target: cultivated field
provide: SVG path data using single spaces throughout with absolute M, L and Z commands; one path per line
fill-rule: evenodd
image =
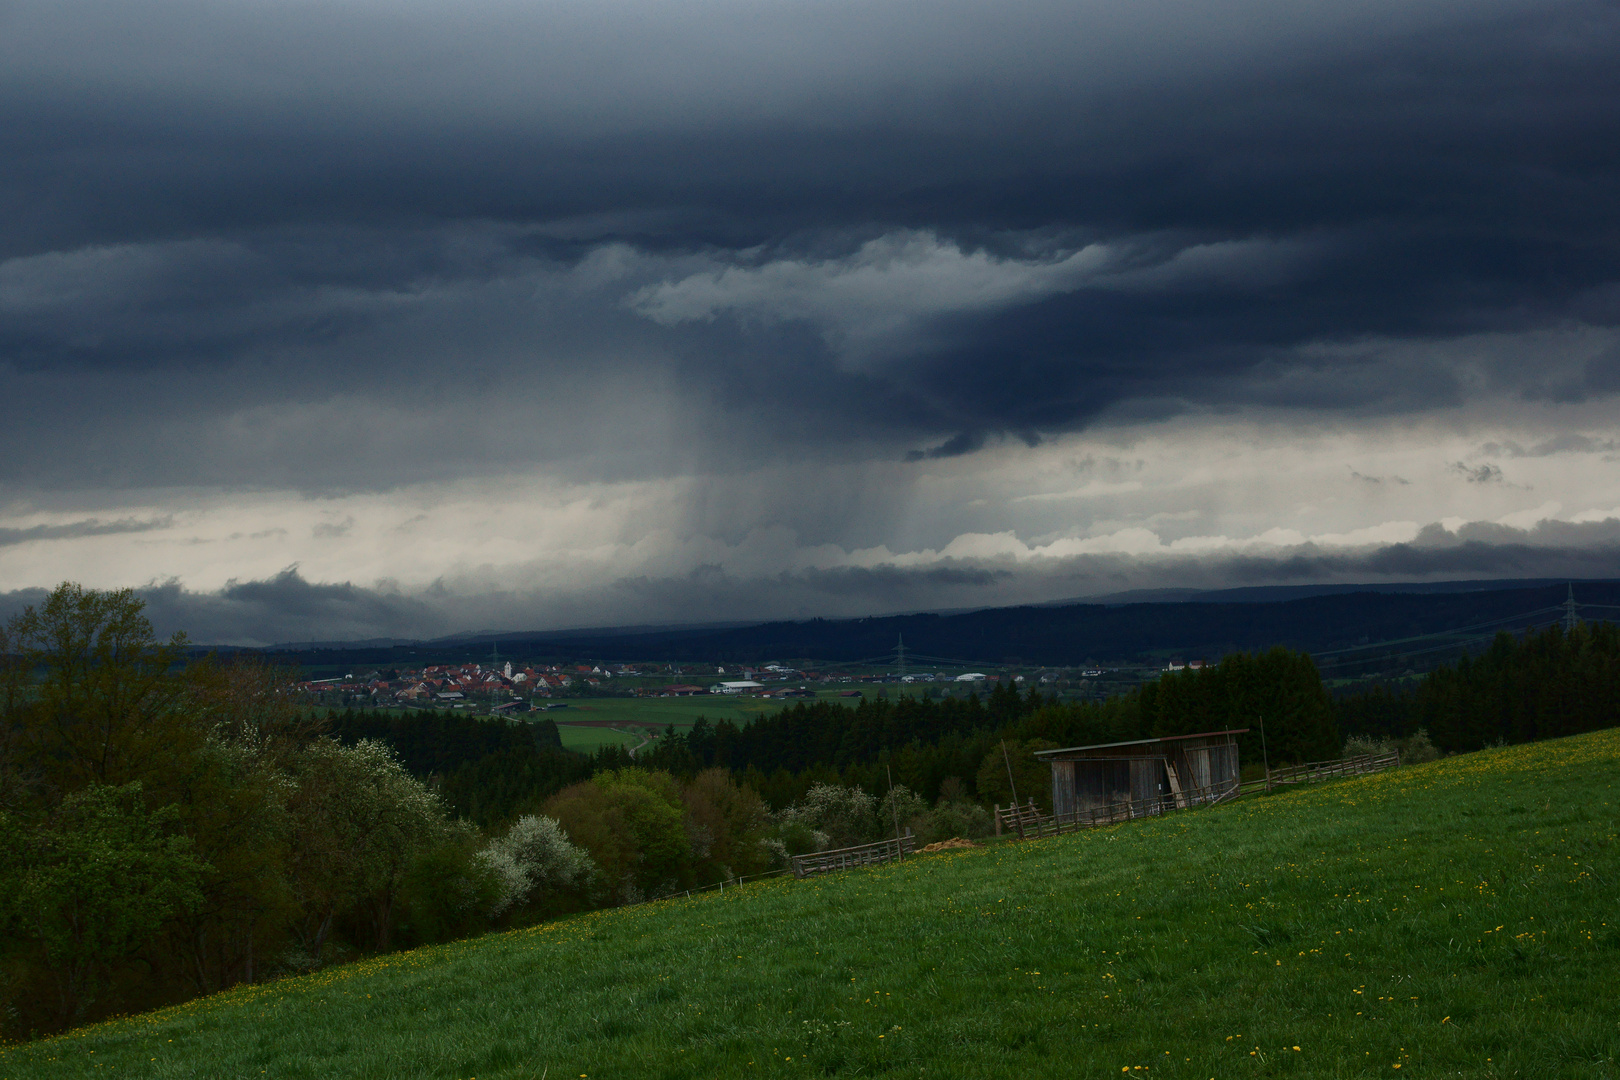
M 593 753 L 602 746 L 619 745 L 633 748 L 644 742 L 647 737 L 640 729 L 624 730 L 616 727 L 566 723 L 558 721 L 558 732 L 564 748 L 581 753 Z
M 1051 840 L 993 845 L 803 883 L 785 879 L 550 923 L 530 930 L 362 962 L 0 1051 L 0 1076 L 562 1078 L 763 1076 L 1016 1077 L 1616 1077 L 1620 1046 L 1620 939 L 1614 901 L 1620 886 L 1620 733 L 1614 732 L 1499 750 Z
M 793 702 L 737 696 L 705 694 L 691 697 L 593 698 L 569 699 L 567 709 L 554 709 L 532 714 L 557 721 L 565 748 L 589 752 L 602 745 L 616 743 L 633 746 L 641 742 L 647 733 L 663 732 L 670 724 L 678 730 L 688 730 L 700 715 L 713 723 L 726 719 L 740 726 L 753 719 L 771 714 Z M 850 704 L 859 700 L 842 698 L 834 690 L 821 693 L 819 697 Z

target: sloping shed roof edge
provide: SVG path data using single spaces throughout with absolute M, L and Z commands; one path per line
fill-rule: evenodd
M 1247 733 L 1250 729 L 1231 729 L 1227 730 L 1198 733 L 1175 736 L 1169 736 L 1066 748 L 1062 748 L 1035 752 L 1035 756 L 1042 757 L 1059 754 L 1126 746 L 1143 745 L 1197 738 L 1202 738 L 1223 735 L 1233 735 Z

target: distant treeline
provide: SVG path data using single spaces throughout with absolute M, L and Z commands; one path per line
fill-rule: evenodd
M 1010 791 L 1003 765 L 1015 757 L 1031 775 L 1019 788 L 1045 789 L 1029 750 L 1223 730 L 1250 729 L 1238 739 L 1244 763 L 1320 760 L 1336 757 L 1341 745 L 1332 706 L 1310 657 L 1278 647 L 1260 655 L 1235 654 L 1208 668 L 1174 673 L 1103 702 L 1066 702 L 1001 683 L 982 699 L 875 699 L 851 707 L 829 702 L 802 703 L 741 726 L 701 720 L 686 734 L 671 730 L 642 761 L 654 767 L 686 773 L 712 765 L 731 769 L 777 808 L 793 804 L 815 783 L 840 783 L 882 794 L 890 777 L 932 801 L 952 778 L 984 801 L 1007 801 Z M 1004 762 L 1000 746 L 1005 739 L 1011 748 Z
M 1470 751 L 1498 743 L 1516 743 L 1581 733 L 1620 723 L 1620 630 L 1614 623 L 1588 623 L 1567 632 L 1559 627 L 1520 637 L 1501 632 L 1485 653 L 1433 671 L 1417 680 L 1393 687 L 1386 685 L 1344 696 L 1335 703 L 1343 734 L 1399 739 L 1422 729 L 1437 748 L 1446 753 Z

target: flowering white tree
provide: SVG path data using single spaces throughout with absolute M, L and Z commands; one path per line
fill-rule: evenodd
M 861 788 L 818 783 L 810 788 L 801 802 L 790 813 L 792 818 L 825 835 L 830 846 L 842 848 L 875 840 L 880 830 L 877 815 L 877 800 Z
M 597 871 L 588 853 L 571 842 L 557 821 L 545 816 L 525 815 L 514 824 L 505 836 L 493 841 L 476 856 L 495 876 L 501 884 L 501 890 L 490 911 L 491 917 L 498 916 L 511 908 L 525 904 L 536 891 L 555 891 L 588 884 Z

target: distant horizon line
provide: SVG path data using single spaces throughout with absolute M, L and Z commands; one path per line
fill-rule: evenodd
M 898 611 L 858 616 L 727 620 L 707 622 L 580 626 L 549 630 L 487 630 L 460 632 L 433 638 L 405 638 L 383 637 L 278 642 L 261 646 L 214 643 L 189 645 L 191 652 L 222 651 L 270 653 L 420 646 L 432 647 L 487 642 L 496 647 L 504 640 L 519 642 L 586 637 L 629 637 L 660 633 L 683 633 L 817 622 L 852 623 L 875 619 L 894 619 L 930 615 L 945 617 L 988 611 L 1091 605 L 1113 607 L 1198 602 L 1198 598 L 1220 598 L 1230 602 L 1277 602 L 1325 595 L 1361 592 L 1428 593 L 1486 591 L 1538 588 L 1562 584 L 1594 584 L 1620 582 L 1620 577 L 1601 578 L 1538 578 L 1464 579 L 1441 581 L 1340 583 L 1241 586 L 1207 589 L 1184 587 L 1132 590 L 1034 603 Z

